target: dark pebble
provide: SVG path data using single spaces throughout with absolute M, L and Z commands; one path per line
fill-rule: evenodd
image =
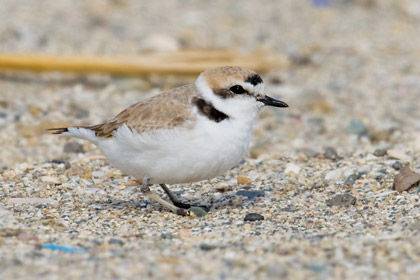
M 299 208 L 296 208 L 296 207 L 292 205 L 293 206 L 288 206 L 282 209 L 283 211 L 290 212 L 295 212 L 299 210 Z
M 66 153 L 83 153 L 85 152 L 83 146 L 80 144 L 76 142 L 69 142 L 65 144 L 63 150 Z
M 244 221 L 255 221 L 264 220 L 264 217 L 262 215 L 255 213 L 249 213 L 245 216 Z
M 200 249 L 204 251 L 210 251 L 217 248 L 216 246 L 203 243 L 202 242 L 199 246 Z
M 367 134 L 368 131 L 367 128 L 361 120 L 356 119 L 352 119 L 348 125 L 346 129 L 347 133 L 351 134 L 355 134 L 361 136 Z
M 359 172 L 357 173 L 358 179 L 365 176 L 366 174 L 367 176 L 367 172 Z
M 311 264 L 313 265 L 308 265 L 307 267 L 308 269 L 316 272 L 320 272 L 326 270 L 327 268 L 325 266 L 321 265 Z
M 343 158 L 339 156 L 334 148 L 330 147 L 327 147 L 323 155 L 324 155 L 325 158 L 335 161 L 340 160 Z
M 344 194 L 340 194 L 333 197 L 333 198 L 326 201 L 327 206 L 347 206 L 354 205 L 356 202 L 356 198 L 349 194 L 350 193 L 346 193 Z
M 167 239 L 171 240 L 173 237 L 174 236 L 170 233 L 162 233 L 161 236 L 161 238 L 166 239 Z
M 68 162 L 67 162 L 61 160 L 53 159 L 52 161 L 51 159 L 51 163 L 56 164 L 63 164 L 65 165 L 65 169 L 69 169 L 71 166 L 72 165 Z
M 394 168 L 395 170 L 399 170 L 404 166 L 400 163 L 402 162 L 396 161 L 395 161 L 392 166 L 392 168 Z
M 387 150 L 385 149 L 378 149 L 374 151 L 373 154 L 374 155 L 378 157 L 381 157 L 386 155 L 387 154 Z
M 263 197 L 265 195 L 264 191 L 251 191 L 241 190 L 237 192 L 236 195 L 240 195 L 248 198 L 251 199 L 258 197 Z
M 113 238 L 111 238 L 108 242 L 108 244 L 115 244 L 120 246 L 124 245 L 124 242 L 121 240 Z
M 204 217 L 207 213 L 202 207 L 194 206 L 189 209 L 192 213 L 193 213 L 198 217 Z
M 359 179 L 360 176 L 356 174 L 352 174 L 348 176 L 345 181 L 344 184 L 348 186 L 352 186 L 355 182 L 358 178 Z

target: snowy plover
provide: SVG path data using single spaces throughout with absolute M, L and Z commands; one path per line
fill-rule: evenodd
M 195 83 L 182 86 L 159 94 L 151 98 L 139 102 L 129 107 L 112 119 L 99 125 L 50 129 L 56 134 L 63 134 L 85 139 L 97 145 L 113 165 L 124 173 L 142 181 L 141 190 L 149 199 L 157 202 L 177 214 L 186 215 L 190 206 L 179 201 L 170 191 L 165 184 L 188 183 L 213 178 L 222 174 L 237 165 L 247 150 L 252 134 L 252 126 L 257 117 L 259 109 L 266 105 L 277 107 L 289 107 L 286 103 L 272 98 L 264 94 L 264 82 L 256 72 L 238 67 L 220 67 L 207 70 L 200 74 Z M 159 184 L 169 197 L 172 203 L 167 202 L 149 189 L 149 184 Z

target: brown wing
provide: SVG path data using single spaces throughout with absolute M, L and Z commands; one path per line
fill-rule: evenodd
M 139 102 L 127 108 L 110 121 L 97 125 L 85 127 L 94 131 L 98 137 L 111 137 L 113 132 L 125 123 L 130 128 L 140 133 L 158 129 L 168 129 L 183 125 L 187 122 L 193 120 L 192 110 L 190 105 L 195 94 L 195 85 L 186 85 L 160 94 L 151 98 Z

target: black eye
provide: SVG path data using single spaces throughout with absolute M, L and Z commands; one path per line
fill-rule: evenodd
M 231 87 L 230 90 L 231 91 L 236 94 L 241 94 L 246 93 L 245 89 L 241 86 L 239 85 L 235 85 Z

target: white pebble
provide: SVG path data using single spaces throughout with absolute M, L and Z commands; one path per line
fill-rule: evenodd
M 343 173 L 343 169 L 336 169 L 331 171 L 330 171 L 326 174 L 325 179 L 326 180 L 336 180 L 342 177 Z
M 286 166 L 285 173 L 288 174 L 293 173 L 298 174 L 300 172 L 301 168 L 301 167 L 293 163 L 288 163 Z
M 410 157 L 403 152 L 404 151 L 393 149 L 389 149 L 391 150 L 387 150 L 387 155 L 393 158 L 406 161 L 410 159 Z
M 42 182 L 50 184 L 58 184 L 62 183 L 58 180 L 58 178 L 50 176 L 42 176 L 41 179 Z

